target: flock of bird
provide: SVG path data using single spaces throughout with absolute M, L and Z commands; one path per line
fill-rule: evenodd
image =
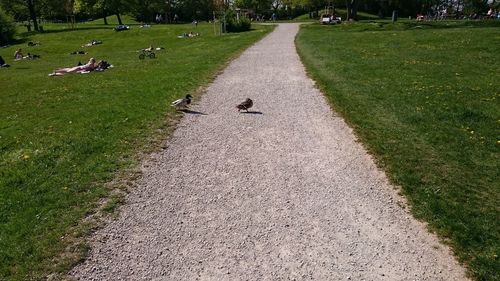
M 172 102 L 171 106 L 172 106 L 178 109 L 181 108 L 185 109 L 191 103 L 192 95 L 188 94 L 183 98 L 179 99 Z M 242 110 L 246 110 L 246 112 L 250 112 L 247 110 L 253 106 L 253 101 L 249 98 L 247 98 L 244 102 L 240 103 L 236 107 L 239 113 Z

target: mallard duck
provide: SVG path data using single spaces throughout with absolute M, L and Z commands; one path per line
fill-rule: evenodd
M 193 97 L 189 94 L 187 94 L 184 98 L 176 100 L 173 102 L 172 102 L 171 106 L 179 108 L 180 107 L 185 107 L 191 103 L 191 98 Z
M 245 101 L 235 107 L 239 110 L 237 111 L 240 112 L 240 110 L 246 110 L 247 113 L 249 111 L 247 110 L 253 106 L 253 101 L 249 98 L 248 97 Z

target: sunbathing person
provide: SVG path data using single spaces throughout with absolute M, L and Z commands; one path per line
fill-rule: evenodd
M 14 59 L 16 60 L 20 60 L 24 58 L 25 58 L 25 57 L 22 52 L 22 49 L 17 49 L 14 55 Z
M 70 53 L 70 55 L 85 54 L 87 54 L 87 52 L 81 50 L 79 51 L 74 51 Z
M 28 52 L 26 57 L 23 58 L 31 59 L 34 60 L 32 59 L 36 59 L 40 58 L 40 55 L 33 54 L 29 53 Z
M 166 48 L 162 47 L 156 47 L 156 48 L 151 45 L 147 48 L 141 49 L 140 51 L 150 52 L 155 50 L 159 51 L 157 50 L 162 50 Z
M 93 40 L 90 42 L 81 46 L 82 47 L 89 47 L 97 45 L 102 44 L 102 41 L 98 40 L 94 40 L 96 39 Z
M 201 35 L 198 33 L 188 32 L 190 33 L 183 33 L 183 34 L 176 37 L 180 38 L 190 38 L 195 37 Z
M 50 76 L 61 76 L 68 73 L 87 73 L 96 69 L 97 66 L 95 58 L 91 58 L 87 64 L 77 66 L 73 67 L 63 68 L 57 69 L 52 73 L 48 75 Z
M 109 68 L 115 67 L 109 63 L 108 62 L 104 60 L 100 60 L 96 65 L 95 71 L 103 71 Z
M 31 46 L 36 46 L 42 44 L 38 41 L 31 41 L 26 45 Z
M 26 54 L 28 55 L 24 55 L 22 52 L 22 49 L 17 49 L 14 55 L 14 60 L 19 61 L 17 60 L 28 59 L 35 59 L 40 58 L 40 55 L 33 54 L 29 53 Z

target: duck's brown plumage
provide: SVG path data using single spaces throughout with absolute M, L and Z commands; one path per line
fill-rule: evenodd
M 248 109 L 252 107 L 253 105 L 253 101 L 249 98 L 248 97 L 245 101 L 235 107 L 238 108 L 238 111 L 242 110 L 246 110 L 248 113 Z

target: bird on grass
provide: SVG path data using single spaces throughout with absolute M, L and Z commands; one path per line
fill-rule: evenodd
M 191 98 L 193 97 L 189 94 L 188 94 L 184 97 L 186 98 L 179 99 L 172 102 L 171 106 L 178 108 L 184 108 L 191 103 Z
M 246 112 L 250 112 L 247 110 L 253 106 L 253 101 L 249 98 L 248 97 L 245 101 L 235 107 L 239 110 L 237 111 L 240 112 L 240 110 L 246 110 Z

